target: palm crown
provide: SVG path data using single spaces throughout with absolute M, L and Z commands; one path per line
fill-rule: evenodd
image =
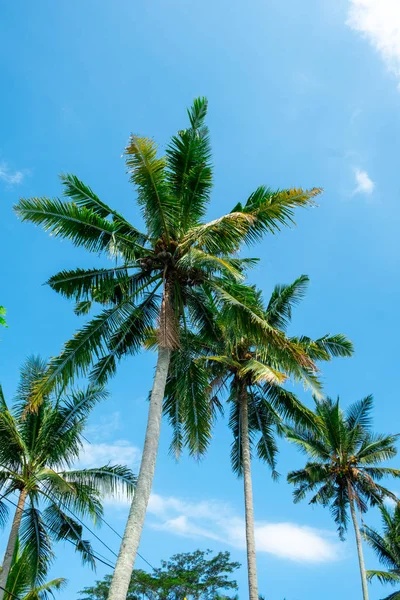
M 4 526 L 8 516 L 7 499 L 16 493 L 23 499 L 18 517 L 20 521 L 14 533 L 19 536 L 24 560 L 29 560 L 33 579 L 32 583 L 42 583 L 53 556 L 51 542 L 69 539 L 74 542 L 84 562 L 94 565 L 90 544 L 82 538 L 82 525 L 68 514 L 70 510 L 80 518 L 89 517 L 97 524 L 103 513 L 101 499 L 103 494 L 125 493 L 129 497 L 133 494 L 135 478 L 129 468 L 118 465 L 108 465 L 87 469 L 78 469 L 73 466 L 77 459 L 82 446 L 82 435 L 89 413 L 95 404 L 106 397 L 106 393 L 99 387 L 91 386 L 83 391 L 73 391 L 60 397 L 44 396 L 36 412 L 27 411 L 35 383 L 44 375 L 46 368 L 45 362 L 38 358 L 29 358 L 23 368 L 15 404 L 10 411 L 0 389 L 0 526 Z M 10 547 L 11 557 L 15 547 Z
M 275 430 L 280 428 L 281 418 L 287 418 L 312 426 L 315 422 L 315 416 L 294 395 L 282 385 L 290 377 L 312 387 L 315 392 L 320 391 L 316 364 L 318 360 L 328 361 L 334 356 L 351 356 L 353 349 L 352 343 L 342 334 L 324 336 L 315 340 L 305 336 L 297 337 L 287 337 L 286 330 L 291 320 L 293 307 L 304 297 L 309 279 L 303 274 L 291 284 L 275 286 L 267 307 L 263 306 L 261 295 L 255 288 L 249 288 L 247 293 L 253 296 L 251 303 L 254 311 L 277 336 L 260 337 L 257 332 L 242 321 L 243 313 L 228 307 L 221 310 L 214 306 L 209 307 L 216 320 L 216 338 L 196 339 L 192 336 L 186 341 L 185 353 L 174 353 L 171 361 L 170 376 L 167 382 L 165 408 L 174 432 L 172 450 L 178 455 L 185 444 L 192 452 L 200 448 L 204 453 L 210 439 L 211 421 L 222 408 L 223 395 L 228 386 L 231 411 L 229 423 L 234 436 L 231 455 L 233 470 L 241 475 L 242 467 L 241 436 L 240 432 L 241 410 L 240 406 L 241 390 L 244 386 L 248 393 L 248 411 L 250 444 L 255 445 L 258 457 L 269 464 L 275 474 L 277 448 L 275 440 Z M 197 405 L 192 397 L 197 396 Z M 201 440 L 201 445 L 193 440 Z
M 242 306 L 250 320 L 257 322 L 257 316 L 244 304 L 245 296 L 241 284 L 244 269 L 254 261 L 233 256 L 243 242 L 250 243 L 267 231 L 275 232 L 282 225 L 291 224 L 294 207 L 313 205 L 313 198 L 321 191 L 294 189 L 274 192 L 262 185 L 252 194 L 244 205 L 238 203 L 230 213 L 209 223 L 203 221 L 209 200 L 212 183 L 211 155 L 208 130 L 205 123 L 208 102 L 203 98 L 195 100 L 189 112 L 189 127 L 172 138 L 164 157 L 158 157 L 156 144 L 150 139 L 132 135 L 126 151 L 126 162 L 147 230 L 143 234 L 122 216 L 99 199 L 92 190 L 73 175 L 66 175 L 61 178 L 68 201 L 52 200 L 45 198 L 22 199 L 16 207 L 17 214 L 23 219 L 39 224 L 56 236 L 68 239 L 92 252 L 106 254 L 116 262 L 112 268 L 64 271 L 52 276 L 48 283 L 55 290 L 76 301 L 77 313 L 88 313 L 93 302 L 103 305 L 104 310 L 93 319 L 66 344 L 61 355 L 53 360 L 47 373 L 47 381 L 66 381 L 78 371 L 85 372 L 95 357 L 95 366 L 91 375 L 94 381 L 102 383 L 115 371 L 118 359 L 139 349 L 149 328 L 157 321 L 159 346 L 172 349 L 180 346 L 180 329 L 190 325 L 196 330 L 210 326 L 209 316 L 205 308 L 205 299 L 211 294 L 216 302 Z
M 316 402 L 316 414 L 319 424 L 318 431 L 306 431 L 299 428 L 288 429 L 286 437 L 311 458 L 304 469 L 289 472 L 288 481 L 296 486 L 294 492 L 294 501 L 298 502 L 311 492 L 310 504 L 320 503 L 325 506 L 329 506 L 338 528 L 339 536 L 343 538 L 348 522 L 348 507 L 355 503 L 361 513 L 365 513 L 369 505 L 381 505 L 385 497 L 397 500 L 394 494 L 378 483 L 386 476 L 400 477 L 400 470 L 379 466 L 382 462 L 394 457 L 397 453 L 395 445 L 398 435 L 376 435 L 371 432 L 371 413 L 373 402 L 372 395 L 350 406 L 346 413 L 341 412 L 338 400 L 327 399 Z

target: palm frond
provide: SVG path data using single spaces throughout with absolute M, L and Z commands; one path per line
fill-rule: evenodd
M 177 135 L 173 137 L 167 148 L 168 168 L 168 179 L 172 192 L 178 200 L 180 208 L 180 230 L 185 231 L 190 227 L 197 224 L 199 219 L 204 215 L 212 186 L 212 177 L 211 154 L 208 130 L 204 123 L 207 112 L 207 100 L 203 98 L 197 98 L 188 112 L 190 123 L 190 128 L 179 131 Z
M 286 374 L 277 370 L 258 360 L 251 358 L 243 363 L 239 372 L 240 377 L 246 377 L 246 375 L 251 376 L 252 382 L 256 384 L 267 383 L 272 385 L 274 384 L 278 385 L 284 383 L 287 378 Z
M 152 140 L 148 138 L 131 135 L 128 146 L 125 151 L 127 165 L 132 183 L 136 186 L 138 194 L 138 200 L 150 237 L 157 239 L 165 236 L 168 244 L 170 240 L 170 236 L 177 224 L 177 211 L 176 200 L 170 191 L 167 183 L 166 172 L 167 161 L 165 157 L 157 159 L 157 146 Z
M 44 579 L 54 555 L 51 549 L 51 544 L 47 529 L 43 521 L 41 513 L 34 505 L 32 505 L 24 511 L 21 521 L 21 525 L 19 534 L 22 550 L 26 555 L 32 568 L 33 576 L 33 580 L 36 585 L 44 583 Z
M 120 465 L 107 465 L 95 468 L 65 471 L 60 473 L 60 476 L 64 478 L 67 482 L 72 482 L 85 485 L 96 490 L 103 496 L 117 496 L 122 495 L 129 498 L 133 497 L 135 487 L 137 478 L 128 467 Z
M 80 554 L 83 565 L 89 565 L 93 570 L 97 566 L 93 554 L 93 548 L 88 540 L 83 539 L 82 535 L 83 531 L 83 526 L 65 512 L 58 505 L 53 503 L 43 511 L 43 520 L 48 528 L 53 539 L 58 542 L 64 540 L 68 540 L 74 543 L 76 552 Z
M 101 217 L 96 213 L 84 207 L 79 207 L 73 203 L 63 202 L 57 199 L 41 198 L 34 198 L 30 199 L 23 199 L 13 208 L 22 221 L 29 221 L 36 225 L 40 225 L 53 236 L 69 240 L 75 245 L 96 253 L 107 252 L 114 256 L 116 247 L 126 258 L 135 259 L 135 242 L 128 237 L 119 233 L 117 225 Z
M 60 591 L 67 586 L 67 579 L 63 578 L 55 578 L 31 590 L 24 596 L 23 600 L 49 600 L 50 598 L 54 598 L 54 591 Z
M 248 231 L 254 220 L 251 215 L 243 213 L 234 212 L 223 216 L 208 223 L 195 226 L 190 229 L 181 239 L 179 247 L 182 254 L 187 252 L 192 247 L 198 248 L 215 256 L 222 255 L 226 255 L 237 251 L 245 238 Z
M 274 233 L 280 230 L 281 226 L 286 226 L 294 224 L 294 209 L 298 207 L 304 207 L 315 206 L 314 198 L 322 192 L 322 188 L 314 188 L 310 190 L 304 190 L 295 188 L 279 191 L 273 191 L 265 186 L 261 186 L 252 193 L 244 206 L 239 204 L 233 208 L 235 212 L 242 211 L 255 217 L 254 223 L 249 229 L 246 241 L 248 243 L 258 240 L 265 232 Z
M 64 195 L 72 200 L 77 206 L 86 208 L 97 214 L 103 218 L 112 217 L 113 222 L 118 225 L 118 232 L 127 236 L 138 244 L 144 244 L 147 240 L 147 236 L 140 232 L 124 219 L 124 217 L 100 200 L 96 194 L 76 176 L 72 174 L 64 174 L 59 177 L 64 187 Z
M 266 314 L 266 318 L 270 324 L 280 329 L 285 330 L 292 318 L 292 308 L 300 302 L 305 296 L 308 287 L 309 279 L 307 275 L 302 275 L 289 285 L 279 285 L 275 286 L 267 307 Z

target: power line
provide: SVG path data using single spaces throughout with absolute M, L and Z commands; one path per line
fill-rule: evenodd
M 118 554 L 107 545 L 90 527 L 86 524 L 64 503 L 58 497 L 57 502 L 58 503 L 65 507 L 80 524 L 84 527 L 105 547 L 118 559 Z M 122 541 L 123 536 L 113 527 L 107 522 L 103 516 L 98 516 L 99 520 L 106 524 L 109 529 L 115 533 Z M 140 553 L 137 550 L 137 555 L 154 571 L 156 570 L 154 566 Z M 44 487 L 44 488 L 49 495 L 49 488 Z M 73 543 L 71 539 L 66 538 L 69 542 Z M 101 558 L 97 559 L 106 564 Z M 8 498 L 4 498 L 7 500 L 13 504 Z M 55 501 L 50 496 L 50 500 Z M 89 551 L 88 553 L 90 556 L 91 554 Z M 86 441 L 90 444 L 89 440 Z M 35 477 L 39 483 L 39 480 Z M 114 569 L 116 567 L 110 567 Z
M 0 589 L 1 589 L 6 593 L 14 598 L 18 600 L 22 600 L 18 596 L 14 594 L 2 586 L 0 584 Z
M 92 553 L 87 550 L 85 550 L 86 553 L 113 570 L 115 569 L 115 565 L 112 565 L 104 560 L 97 554 Z M 70 543 L 76 548 L 77 548 L 78 544 L 74 542 L 69 538 L 63 538 Z M 7 498 L 4 499 L 7 501 L 11 504 L 18 508 L 18 505 L 7 497 Z M 51 527 L 46 525 L 47 529 L 48 529 L 53 532 L 58 534 L 58 531 Z M 23 508 L 22 512 L 27 512 L 27 510 Z
M 57 502 L 72 514 L 72 515 L 82 526 L 87 528 L 90 533 L 102 544 L 116 557 L 118 558 L 118 554 L 107 545 L 96 533 L 77 516 L 61 499 L 57 498 Z M 55 500 L 49 495 L 50 500 L 55 503 Z M 44 487 L 47 494 L 49 494 L 48 488 Z M 101 516 L 98 517 L 102 520 Z
M 112 531 L 122 540 L 123 538 L 123 536 L 108 523 L 104 518 L 105 517 L 100 517 L 100 518 L 109 528 Z M 154 566 L 138 552 L 137 551 L 137 555 L 153 570 L 156 570 Z
M 56 499 L 58 503 L 65 507 L 65 509 L 69 511 L 78 522 L 84 527 L 105 547 L 118 559 L 118 554 L 111 549 L 91 528 L 74 513 L 70 507 L 69 507 L 59 499 Z M 107 522 L 103 516 L 99 516 L 98 518 L 109 527 L 110 530 L 113 531 L 122 541 L 123 536 L 113 527 Z M 155 568 L 144 556 L 137 552 L 137 554 L 153 571 Z M 43 488 L 49 493 L 48 487 Z M 50 498 L 54 503 L 54 499 Z

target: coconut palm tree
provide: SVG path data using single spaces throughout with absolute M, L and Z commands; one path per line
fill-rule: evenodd
M 79 469 L 74 466 L 82 446 L 82 433 L 92 408 L 107 395 L 99 386 L 89 386 L 86 390 L 66 392 L 62 395 L 45 394 L 34 412 L 28 410 L 35 384 L 46 372 L 46 363 L 39 358 L 28 358 L 21 371 L 21 377 L 13 407 L 9 409 L 0 387 L 0 526 L 6 525 L 8 514 L 8 499 L 17 494 L 17 507 L 13 518 L 0 576 L 0 599 L 2 600 L 16 547 L 16 541 L 19 536 L 23 557 L 30 562 L 33 575 L 32 585 L 42 585 L 48 567 L 53 557 L 52 542 L 69 539 L 74 542 L 84 562 L 94 565 L 90 544 L 82 536 L 82 526 L 67 513 L 72 510 L 79 518 L 88 517 L 96 524 L 102 515 L 101 498 L 103 494 L 125 493 L 129 499 L 133 494 L 135 478 L 129 468 L 118 465 L 108 465 L 87 469 Z
M 110 592 L 110 600 L 124 600 L 139 543 L 154 474 L 160 431 L 164 391 L 172 351 L 180 347 L 182 330 L 211 328 L 210 316 L 204 307 L 207 296 L 212 295 L 217 303 L 239 304 L 245 293 L 240 283 L 245 267 L 253 264 L 251 260 L 240 260 L 235 254 L 242 243 L 249 243 L 292 222 L 294 208 L 312 205 L 319 188 L 308 191 L 293 189 L 275 192 L 263 186 L 256 189 L 244 204 L 237 204 L 231 212 L 208 223 L 204 221 L 212 185 L 211 155 L 208 130 L 205 124 L 207 100 L 196 99 L 188 113 L 190 126 L 173 137 L 163 157 L 157 157 L 157 147 L 151 139 L 132 135 L 126 150 L 126 162 L 147 230 L 143 234 L 118 212 L 107 205 L 87 186 L 73 175 L 64 175 L 62 180 L 68 201 L 52 200 L 46 198 L 22 199 L 15 209 L 20 218 L 41 225 L 55 236 L 64 238 L 97 254 L 102 253 L 113 260 L 112 268 L 64 271 L 52 277 L 48 283 L 53 289 L 77 301 L 77 313 L 87 313 L 94 302 L 105 309 L 84 326 L 65 346 L 61 354 L 51 362 L 45 386 L 67 381 L 77 373 L 85 373 L 94 362 L 91 378 L 102 383 L 115 372 L 118 359 L 139 351 L 150 326 L 158 326 L 158 358 L 149 405 L 148 420 L 138 481 Z M 265 334 L 274 335 L 250 308 L 242 305 L 253 327 L 259 326 Z M 33 403 L 40 397 L 39 389 Z
M 347 529 L 349 509 L 354 528 L 361 577 L 363 600 L 368 600 L 367 579 L 365 569 L 360 530 L 357 515 L 357 508 L 361 515 L 367 511 L 369 505 L 381 505 L 385 498 L 397 499 L 393 493 L 378 483 L 385 476 L 400 477 L 400 470 L 387 467 L 380 467 L 380 463 L 396 456 L 397 452 L 395 444 L 398 435 L 378 435 L 371 432 L 371 412 L 373 405 L 372 395 L 352 404 L 345 413 L 340 409 L 339 400 L 325 399 L 316 401 L 316 414 L 319 424 L 318 431 L 308 431 L 299 427 L 286 430 L 287 439 L 295 444 L 311 459 L 303 469 L 288 473 L 288 481 L 296 486 L 294 492 L 294 501 L 298 502 L 306 497 L 307 493 L 312 493 L 310 504 L 320 504 L 330 507 L 331 513 L 338 527 L 339 536 L 342 540 Z
M 320 360 L 328 361 L 334 356 L 351 356 L 353 349 L 351 342 L 342 335 L 325 336 L 316 340 L 303 336 L 299 338 L 285 336 L 285 346 L 279 339 L 260 340 L 259 336 L 254 337 L 245 323 L 229 307 L 218 312 L 215 318 L 219 329 L 216 340 L 210 342 L 192 339 L 188 345 L 192 351 L 174 355 L 170 376 L 168 381 L 165 408 L 174 430 L 173 449 L 178 455 L 184 444 L 194 449 L 192 438 L 208 428 L 198 426 L 199 414 L 191 415 L 191 402 L 185 402 L 189 390 L 195 385 L 197 395 L 211 393 L 211 405 L 216 410 L 222 406 L 225 390 L 229 388 L 228 401 L 231 409 L 229 424 L 233 434 L 231 459 L 234 472 L 243 477 L 244 487 L 247 557 L 250 600 L 258 600 L 258 594 L 251 466 L 251 458 L 254 450 L 259 458 L 268 464 L 276 477 L 276 433 L 282 430 L 282 420 L 287 418 L 310 426 L 314 425 L 314 415 L 289 391 L 281 386 L 290 377 L 313 387 L 315 391 L 320 389 L 315 361 Z M 280 285 L 275 287 L 267 307 L 263 306 L 261 294 L 253 287 L 253 304 L 258 306 L 258 314 L 270 327 L 284 335 L 292 317 L 292 308 L 304 297 L 309 279 L 304 274 L 289 285 Z M 201 414 L 201 419 L 206 420 L 209 416 L 205 408 Z M 207 360 L 208 369 L 198 357 L 203 355 Z M 211 406 L 204 398 L 200 404 L 204 407 Z M 205 439 L 201 447 L 206 447 L 209 440 Z M 206 385 L 211 380 L 211 386 Z
M 64 578 L 58 578 L 47 581 L 43 581 L 40 586 L 33 584 L 37 578 L 36 574 L 28 555 L 27 551 L 21 551 L 18 537 L 17 539 L 11 567 L 5 587 L 4 600 L 13 600 L 18 597 L 21 600 L 47 600 L 51 597 L 54 597 L 54 592 L 63 589 L 66 585 L 68 581 Z M 43 572 L 43 579 L 47 573 Z
M 366 526 L 363 529 L 363 535 L 367 542 L 373 549 L 386 570 L 367 570 L 367 576 L 368 580 L 378 579 L 383 584 L 389 583 L 393 585 L 400 583 L 400 504 L 396 503 L 394 510 L 384 505 L 380 506 L 383 530 L 383 534 L 380 534 L 376 529 Z M 400 590 L 386 596 L 385 600 L 400 600 Z

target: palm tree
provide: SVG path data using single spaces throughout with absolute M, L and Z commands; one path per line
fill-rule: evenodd
M 142 460 L 136 489 L 110 591 L 110 600 L 124 600 L 139 543 L 154 474 L 159 440 L 164 392 L 172 350 L 180 348 L 182 332 L 191 328 L 196 331 L 213 326 L 204 307 L 206 298 L 211 294 L 217 303 L 239 304 L 245 294 L 240 283 L 244 269 L 255 261 L 238 259 L 235 254 L 242 243 L 249 243 L 292 222 L 294 208 L 313 205 L 313 198 L 322 191 L 294 189 L 274 192 L 263 186 L 257 188 L 244 205 L 237 203 L 232 212 L 208 223 L 203 220 L 209 202 L 212 183 L 211 155 L 208 130 L 205 124 L 207 101 L 200 97 L 188 111 L 189 127 L 172 138 L 164 157 L 157 157 L 157 147 L 151 139 L 132 135 L 126 150 L 126 162 L 146 226 L 146 232 L 142 233 L 122 216 L 99 199 L 90 188 L 73 175 L 64 175 L 62 180 L 69 202 L 39 198 L 21 200 L 15 209 L 20 218 L 41 225 L 53 234 L 98 254 L 103 253 L 114 261 L 112 268 L 64 271 L 52 277 L 48 283 L 53 289 L 76 301 L 78 314 L 88 313 L 93 302 L 102 305 L 104 310 L 84 326 L 65 346 L 62 353 L 51 362 L 45 386 L 67 381 L 77 373 L 85 373 L 94 362 L 92 381 L 103 382 L 115 372 L 118 359 L 139 351 L 150 326 L 158 326 L 158 357 L 150 400 Z M 265 325 L 247 306 L 242 305 L 248 319 L 261 328 Z
M 398 435 L 374 435 L 371 430 L 371 412 L 373 404 L 372 395 L 352 404 L 344 414 L 340 408 L 339 400 L 325 399 L 316 402 L 316 416 L 319 422 L 319 431 L 308 431 L 299 427 L 287 430 L 287 439 L 295 444 L 311 459 L 303 469 L 288 473 L 288 481 L 296 486 L 294 493 L 294 502 L 302 500 L 309 493 L 313 493 L 310 504 L 320 503 L 324 506 L 329 506 L 338 528 L 339 535 L 342 540 L 347 529 L 349 508 L 354 527 L 364 600 L 368 600 L 368 593 L 360 530 L 356 512 L 365 513 L 369 506 L 381 505 L 385 498 L 391 498 L 397 501 L 396 496 L 377 482 L 386 476 L 400 477 L 400 470 L 377 466 L 382 462 L 394 457 L 398 453 L 395 444 Z
M 376 578 L 382 583 L 390 583 L 393 585 L 400 582 L 400 504 L 397 502 L 393 510 L 384 505 L 380 507 L 383 529 L 383 536 L 377 530 L 367 526 L 363 527 L 363 536 L 378 556 L 380 562 L 385 566 L 386 570 L 382 571 L 374 570 L 367 571 L 367 577 L 370 581 Z M 384 600 L 400 600 L 400 590 L 388 595 Z
M 62 589 L 66 586 L 67 580 L 63 578 L 58 578 L 47 581 L 43 581 L 39 586 L 32 583 L 36 578 L 35 572 L 26 550 L 21 552 L 19 539 L 17 538 L 11 567 L 5 587 L 7 591 L 4 594 L 4 600 L 13 600 L 17 597 L 21 600 L 47 600 L 50 596 L 54 597 L 54 592 Z M 46 574 L 44 571 L 43 578 Z
M 42 585 L 48 567 L 53 557 L 52 542 L 69 539 L 74 542 L 84 562 L 94 565 L 90 544 L 82 538 L 82 526 L 67 513 L 72 510 L 80 518 L 89 517 L 96 524 L 102 515 L 101 494 L 125 493 L 130 498 L 133 494 L 135 477 L 127 466 L 109 465 L 86 469 L 78 469 L 73 466 L 77 459 L 82 446 L 81 437 L 89 415 L 95 404 L 106 397 L 106 393 L 98 386 L 89 386 L 85 391 L 74 391 L 55 396 L 45 394 L 34 412 L 28 410 L 35 384 L 46 372 L 46 364 L 42 359 L 33 357 L 28 359 L 21 370 L 21 377 L 14 406 L 9 410 L 0 387 L 0 527 L 7 523 L 8 512 L 6 500 L 14 494 L 19 496 L 4 557 L 3 566 L 0 576 L 0 599 L 2 600 L 16 547 L 16 541 L 19 536 L 23 555 L 32 565 L 32 585 Z
M 207 393 L 207 381 L 211 380 L 212 405 L 216 409 L 220 408 L 225 389 L 229 388 L 228 400 L 231 407 L 229 424 L 233 434 L 231 459 L 234 472 L 243 477 L 244 488 L 247 559 L 250 600 L 258 600 L 251 461 L 254 447 L 258 457 L 270 466 L 274 477 L 276 476 L 276 433 L 281 431 L 281 421 L 286 418 L 313 426 L 315 417 L 294 395 L 281 385 L 290 377 L 312 386 L 314 390 L 320 390 L 316 374 L 315 360 L 329 360 L 334 356 L 351 356 L 353 349 L 352 344 L 343 335 L 325 336 L 316 340 L 303 336 L 299 338 L 285 337 L 284 347 L 279 336 L 277 344 L 274 338 L 260 340 L 259 336 L 254 337 L 247 324 L 240 321 L 230 308 L 220 311 L 216 319 L 219 329 L 216 343 L 208 344 L 200 340 L 196 348 L 196 340 L 191 341 L 192 354 L 191 364 L 186 364 L 188 355 L 176 355 L 168 382 L 165 408 L 174 429 L 173 449 L 178 455 L 183 445 L 188 445 L 192 449 L 191 437 L 201 429 L 190 411 L 191 402 L 185 404 L 185 390 L 190 390 L 195 382 L 198 395 L 203 390 Z M 276 286 L 265 310 L 260 293 L 253 287 L 254 303 L 258 305 L 259 318 L 264 320 L 272 330 L 284 335 L 292 316 L 292 309 L 304 296 L 309 278 L 303 274 L 291 284 Z M 196 359 L 196 352 L 207 359 L 208 373 L 203 361 Z M 208 415 L 203 412 L 203 418 L 207 419 Z M 204 400 L 201 405 L 207 406 Z

